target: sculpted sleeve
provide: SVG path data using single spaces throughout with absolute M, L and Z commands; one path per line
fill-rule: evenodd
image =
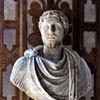
M 91 87 L 92 89 L 92 80 L 91 73 L 89 67 L 83 58 L 80 58 L 80 67 L 81 65 L 80 69 L 82 73 L 80 73 L 81 77 L 81 83 L 80 84 L 82 88 L 83 86 L 82 90 L 79 91 L 83 92 L 83 95 L 86 95 L 87 92 L 90 91 Z
M 85 96 L 88 91 L 90 91 L 90 90 L 92 87 L 92 80 L 91 73 L 89 67 L 84 59 L 77 54 L 78 53 L 74 52 L 76 56 L 76 58 L 75 56 L 78 67 L 78 78 L 79 80 L 77 84 L 78 95 L 79 99 L 81 96 Z
M 29 68 L 28 64 L 29 62 L 29 58 L 30 60 L 33 55 L 33 50 L 31 49 L 29 49 L 25 51 L 24 56 L 20 57 L 15 63 L 13 67 L 12 72 L 10 77 L 10 81 L 17 87 L 21 90 L 24 91 L 26 91 L 26 88 L 28 88 L 25 83 L 26 83 L 27 78 L 28 76 L 29 70 L 28 66 Z
M 26 89 L 25 85 L 24 84 L 24 78 L 27 73 L 27 64 L 26 66 L 27 62 L 27 57 L 25 56 L 23 56 L 19 58 L 15 63 L 13 67 L 12 73 L 11 74 L 10 81 L 17 87 L 23 91 L 27 90 Z

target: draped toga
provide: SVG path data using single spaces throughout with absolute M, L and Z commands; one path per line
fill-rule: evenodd
M 16 86 L 21 90 L 25 92 L 28 96 L 36 100 L 77 100 L 82 96 L 86 94 L 91 88 L 92 87 L 92 83 L 90 71 L 86 63 L 83 58 L 80 57 L 75 51 L 67 49 L 68 48 L 63 47 L 63 58 L 57 63 L 55 63 L 49 60 L 44 58 L 42 55 L 43 46 L 37 46 L 37 47 L 25 51 L 24 56 L 20 57 L 15 63 L 12 71 L 10 79 L 12 83 Z

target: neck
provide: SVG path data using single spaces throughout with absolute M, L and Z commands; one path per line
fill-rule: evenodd
M 55 48 L 48 48 L 48 47 L 44 45 L 43 52 L 43 57 L 54 62 L 59 62 L 61 60 L 62 56 L 62 46 L 61 45 Z

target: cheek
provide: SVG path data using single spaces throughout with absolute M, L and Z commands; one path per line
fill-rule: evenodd
M 42 40 L 47 40 L 47 33 L 44 31 L 41 32 Z
M 42 28 L 40 32 L 42 37 L 46 36 L 45 35 L 45 30 Z
M 64 36 L 64 30 L 61 29 L 61 30 L 56 31 L 56 33 L 59 38 L 63 38 Z
M 60 31 L 57 37 L 57 40 L 59 41 L 63 41 L 62 40 L 64 36 L 64 33 L 60 33 Z

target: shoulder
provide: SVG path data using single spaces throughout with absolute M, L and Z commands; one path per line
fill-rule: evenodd
M 73 58 L 75 58 L 73 59 L 79 62 L 81 57 L 80 56 L 75 50 L 66 48 L 65 46 L 64 48 L 65 52 Z
M 71 54 L 78 55 L 78 53 L 74 50 L 70 48 L 68 48 L 65 46 L 63 46 L 64 50 L 69 53 Z
M 12 71 L 13 73 L 18 70 L 24 65 L 25 65 L 27 61 L 27 57 L 25 56 L 21 56 L 23 57 L 18 58 L 14 64 L 13 67 Z
M 20 84 L 23 84 L 22 79 L 23 81 L 23 77 L 25 74 L 27 66 L 27 57 L 23 56 L 18 59 L 17 60 L 14 65 L 11 73 L 10 80 L 13 84 L 22 90 L 22 91 L 26 89 L 24 88 L 20 88 Z
M 91 72 L 89 68 L 89 67 L 84 59 L 80 56 L 79 55 L 76 51 L 69 49 L 65 48 L 66 52 L 70 55 L 72 56 L 75 61 L 75 62 L 77 65 L 77 69 L 79 73 L 78 72 L 78 77 L 80 81 L 78 82 L 81 82 L 77 84 L 79 84 L 78 87 L 79 91 L 78 89 L 79 93 L 78 91 L 79 97 L 87 95 L 85 94 L 89 92 L 88 91 L 92 88 L 92 83 Z M 81 89 L 83 90 L 80 90 Z
M 13 67 L 11 75 L 10 79 L 11 77 L 11 81 L 14 77 L 17 77 L 15 76 L 19 74 L 19 71 L 24 70 L 26 68 L 27 62 L 27 57 L 25 56 L 21 56 L 23 57 L 18 58 L 14 64 Z

